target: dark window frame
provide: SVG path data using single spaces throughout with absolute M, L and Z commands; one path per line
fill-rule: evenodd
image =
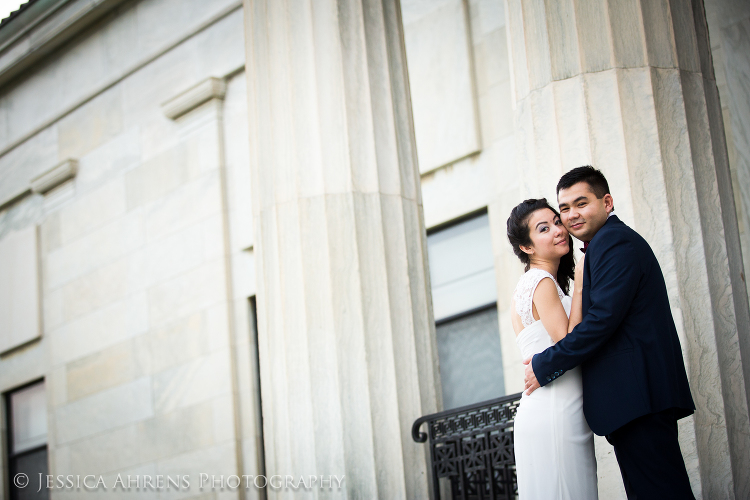
M 476 306 L 437 320 L 433 319 L 435 327 L 435 337 L 436 343 L 439 342 L 437 332 L 438 328 L 460 320 L 466 319 L 471 317 L 493 309 L 497 312 L 499 319 L 498 300 L 493 301 Z M 427 239 L 441 232 L 483 216 L 488 216 L 488 207 L 485 206 L 436 225 L 431 227 L 426 230 Z M 500 349 L 500 354 L 502 357 L 502 345 L 497 345 Z M 440 373 L 441 387 L 443 383 L 442 373 Z
M 426 235 L 428 237 L 468 221 L 488 214 L 488 206 L 477 209 L 431 227 L 426 230 Z M 478 306 L 435 321 L 435 327 L 448 323 L 452 321 L 461 319 L 472 314 L 481 312 L 492 307 L 497 307 L 497 300 L 489 303 Z
M 257 444 L 260 449 L 257 451 L 259 460 L 258 467 L 258 475 L 266 475 L 265 449 L 266 450 L 264 426 L 263 401 L 262 385 L 261 380 L 259 339 L 258 320 L 257 293 L 248 297 L 248 306 L 249 318 L 251 329 L 251 341 L 254 342 L 254 351 L 251 355 L 255 364 L 254 374 L 258 383 L 258 404 L 256 409 L 259 416 L 259 439 Z M 267 488 L 264 486 L 258 490 L 265 493 Z
M 475 307 L 435 321 L 436 327 L 445 324 L 449 323 L 453 321 L 462 319 L 464 318 L 489 309 L 497 307 L 497 300 L 486 304 Z
M 3 399 L 5 412 L 6 434 L 6 440 L 7 444 L 5 450 L 6 465 L 5 469 L 7 473 L 6 490 L 9 500 L 17 500 L 19 490 L 14 484 L 13 479 L 18 472 L 16 465 L 19 459 L 37 452 L 48 450 L 48 443 L 18 452 L 13 451 L 13 406 L 11 402 L 11 398 L 13 394 L 40 383 L 45 383 L 45 378 L 41 377 L 15 387 L 6 391 L 3 395 Z M 47 452 L 47 469 L 49 472 L 49 455 Z
M 448 220 L 426 229 L 427 236 L 430 236 L 434 234 L 450 228 L 450 227 L 455 226 L 472 219 L 488 214 L 488 206 L 483 207 L 461 215 L 452 219 Z

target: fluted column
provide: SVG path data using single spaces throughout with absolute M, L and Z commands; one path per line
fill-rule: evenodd
M 428 498 L 429 476 L 425 448 L 412 442 L 409 429 L 415 418 L 439 408 L 439 388 L 426 256 L 426 245 L 399 5 L 397 0 L 245 0 L 251 160 L 256 241 L 260 364 L 267 474 L 345 475 L 344 489 L 323 496 L 358 498 Z M 281 497 L 295 492 L 269 491 Z
M 673 313 L 681 339 L 697 409 L 692 426 L 681 423 L 681 442 L 694 489 L 705 498 L 749 498 L 750 490 L 750 422 L 748 416 L 748 377 L 750 373 L 750 320 L 726 148 L 702 0 L 507 0 L 516 112 L 519 166 L 524 194 L 555 198 L 554 187 L 561 173 L 589 162 L 603 171 L 610 182 L 617 214 L 647 239 L 657 255 L 666 278 Z

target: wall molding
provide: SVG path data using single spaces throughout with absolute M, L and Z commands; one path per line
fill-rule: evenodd
M 175 120 L 192 110 L 205 103 L 213 99 L 218 99 L 223 100 L 226 92 L 226 81 L 222 78 L 210 77 L 196 85 L 161 104 L 162 112 L 170 119 Z
M 238 0 L 196 26 L 192 29 L 164 45 L 152 54 L 137 62 L 103 84 L 97 89 L 77 100 L 52 117 L 46 120 L 29 131 L 0 149 L 0 158 L 4 155 L 37 134 L 71 113 L 78 108 L 92 100 L 149 64 L 153 62 L 207 28 L 242 8 L 242 2 Z
M 78 169 L 78 162 L 74 159 L 68 159 L 30 180 L 30 184 L 31 192 L 35 193 L 44 194 L 65 182 L 75 177 Z

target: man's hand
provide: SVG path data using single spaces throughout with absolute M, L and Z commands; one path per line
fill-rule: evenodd
M 532 358 L 528 358 L 523 361 L 524 366 L 526 364 L 525 371 L 525 383 L 524 394 L 529 395 L 540 386 L 534 373 L 532 364 L 531 363 Z

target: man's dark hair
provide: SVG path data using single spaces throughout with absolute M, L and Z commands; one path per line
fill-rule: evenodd
M 562 176 L 557 184 L 556 193 L 559 194 L 560 189 L 567 189 L 580 182 L 586 182 L 590 187 L 592 191 L 598 199 L 603 198 L 606 194 L 610 194 L 609 187 L 605 176 L 597 169 L 589 165 L 575 168 L 569 171 Z

